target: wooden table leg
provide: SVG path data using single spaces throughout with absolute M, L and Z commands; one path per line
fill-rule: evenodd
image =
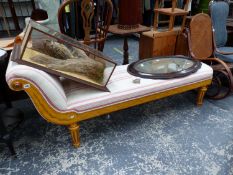
M 80 147 L 80 139 L 79 128 L 80 128 L 79 124 L 73 124 L 69 126 L 69 129 L 70 131 L 73 144 L 73 146 L 77 148 Z
M 200 88 L 199 87 L 197 101 L 197 105 L 200 106 L 203 104 L 203 99 L 207 90 L 207 87 L 205 86 Z
M 123 48 L 124 52 L 124 56 L 123 65 L 128 64 L 129 64 L 129 59 L 128 46 L 128 39 L 126 35 L 124 38 L 124 44 Z

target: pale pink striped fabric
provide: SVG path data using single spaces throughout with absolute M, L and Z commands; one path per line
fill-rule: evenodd
M 49 74 L 34 68 L 22 65 L 19 65 L 15 63 L 10 61 L 7 69 L 6 78 L 8 82 L 16 78 L 22 78 L 28 80 L 34 84 L 41 92 L 44 97 L 49 104 L 57 110 L 62 112 L 67 111 L 75 111 L 81 113 L 111 105 L 119 103 L 133 99 L 146 96 L 151 94 L 164 91 L 178 87 L 190 84 L 212 78 L 213 71 L 211 67 L 207 66 L 206 64 L 202 64 L 202 67 L 195 73 L 191 75 L 181 78 L 167 80 L 163 80 L 141 79 L 141 83 L 137 84 L 133 83 L 133 79 L 138 78 L 127 73 L 127 65 L 123 66 L 117 66 L 107 86 L 110 92 L 104 92 L 94 88 L 69 80 L 62 78 L 57 78 Z
M 133 99 L 134 99 L 152 94 L 156 92 L 166 91 L 166 90 L 190 84 L 204 80 L 212 78 L 213 71 L 210 67 L 205 64 L 202 64 L 202 67 L 195 73 L 189 76 L 181 78 L 167 80 L 163 80 L 141 79 L 141 83 L 137 84 L 133 83 L 133 79 L 138 78 L 127 73 L 127 65 L 123 66 L 118 66 L 114 72 L 107 86 L 111 92 L 100 92 L 100 91 L 77 83 L 71 82 L 66 80 L 62 82 L 67 99 L 67 105 L 69 110 L 75 110 L 80 113 L 95 109 L 101 108 L 105 106 L 108 106 Z
M 10 61 L 9 62 L 6 74 L 6 80 L 9 84 L 11 82 L 10 81 L 15 79 L 17 78 L 21 78 L 27 80 L 28 80 L 37 86 L 41 91 L 42 95 L 44 95 L 45 99 L 55 108 L 59 109 L 60 110 L 67 110 L 67 101 L 66 96 L 65 94 L 59 78 L 55 76 L 53 76 L 45 72 L 28 66 L 22 65 L 20 65 L 14 62 Z

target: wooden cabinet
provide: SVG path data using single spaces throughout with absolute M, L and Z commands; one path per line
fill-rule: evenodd
M 180 30 L 177 30 L 173 29 L 175 30 L 163 32 L 155 31 L 144 32 L 141 36 L 140 38 L 139 51 L 139 58 L 142 59 L 146 58 L 150 58 L 154 56 L 161 56 L 174 55 L 175 53 L 176 39 L 178 35 Z

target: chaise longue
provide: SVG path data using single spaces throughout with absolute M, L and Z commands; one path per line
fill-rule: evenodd
M 213 73 L 212 68 L 203 63 L 201 67 L 197 72 L 185 77 L 167 80 L 153 79 L 147 79 L 141 78 L 140 84 L 132 83 L 135 78 L 127 72 L 127 65 L 123 65 L 117 66 L 107 86 L 110 92 L 103 92 L 94 88 L 84 85 L 62 78 L 57 77 L 40 70 L 30 67 L 24 65 L 20 65 L 10 60 L 8 66 L 6 74 L 6 79 L 9 86 L 12 90 L 19 91 L 24 90 L 28 94 L 37 110 L 43 118 L 49 122 L 60 125 L 64 125 L 68 127 L 70 131 L 73 144 L 76 148 L 80 146 L 79 126 L 79 122 L 116 111 L 145 103 L 194 89 L 198 89 L 197 105 L 202 105 L 204 96 L 208 86 L 211 84 Z

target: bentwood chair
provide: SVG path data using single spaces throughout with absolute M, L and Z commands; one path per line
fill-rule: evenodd
M 207 92 L 207 95 L 212 98 L 216 99 L 220 99 L 225 97 L 232 91 L 233 85 L 233 77 L 230 69 L 231 65 L 227 64 L 222 60 L 213 56 L 215 48 L 214 47 L 214 42 L 212 28 L 211 18 L 206 14 L 201 13 L 194 16 L 191 21 L 189 29 L 187 29 L 188 39 L 189 51 L 192 58 L 197 59 L 208 64 L 212 67 L 214 71 L 214 75 L 213 79 L 212 84 Z
M 111 22 L 113 10 L 113 6 L 111 0 L 103 0 L 101 4 L 97 3 L 97 6 L 95 10 L 94 0 L 66 0 L 60 7 L 58 11 L 58 20 L 61 33 L 65 34 L 74 38 L 79 39 L 81 38 L 83 39 L 83 43 L 88 45 L 93 44 L 98 45 L 98 50 L 103 51 L 104 45 L 107 35 L 109 26 Z M 94 27 L 94 37 L 91 36 L 91 31 Z M 95 17 L 95 20 L 92 18 Z M 82 35 L 85 37 L 82 38 Z
M 214 31 L 215 56 L 219 58 L 224 61 L 233 63 L 233 47 L 227 47 L 226 44 L 228 39 L 228 35 L 226 25 L 227 19 L 229 12 L 229 5 L 227 2 L 223 1 L 220 1 L 216 2 L 212 2 L 210 5 L 210 11 L 212 22 L 213 27 Z

